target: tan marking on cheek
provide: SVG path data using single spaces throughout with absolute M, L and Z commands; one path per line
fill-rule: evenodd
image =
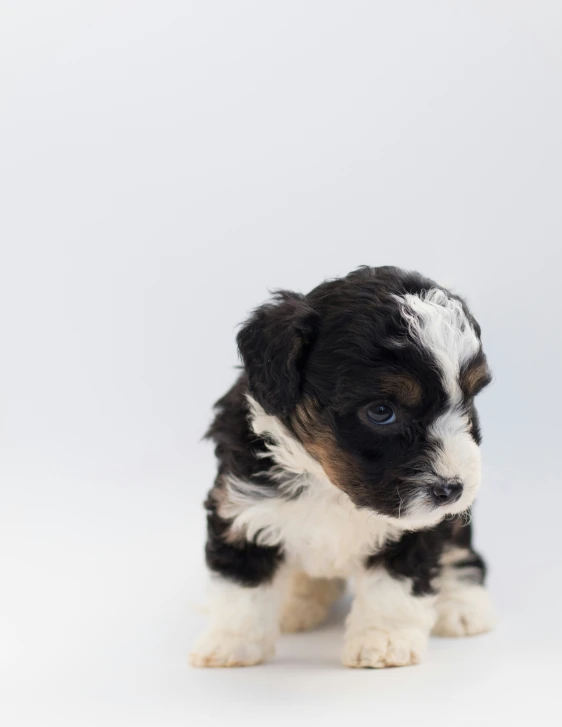
M 321 418 L 313 403 L 309 402 L 300 403 L 291 421 L 306 451 L 319 462 L 331 482 L 345 493 L 350 494 L 361 481 L 361 476 L 356 463 L 348 452 L 339 447 L 331 428 Z
M 407 406 L 416 406 L 420 404 L 422 400 L 423 392 L 421 385 L 417 380 L 405 374 L 383 374 L 380 380 L 380 388 L 383 393 L 396 396 L 399 400 Z

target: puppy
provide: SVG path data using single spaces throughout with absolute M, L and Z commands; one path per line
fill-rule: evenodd
M 298 631 L 318 626 L 350 577 L 354 578 L 355 596 L 346 624 L 342 662 L 349 667 L 404 666 L 420 662 L 431 634 L 460 637 L 490 630 L 494 616 L 484 583 L 485 563 L 471 547 L 470 511 L 481 481 L 480 430 L 473 397 L 491 381 L 478 326 L 462 299 L 421 275 L 392 267 L 363 267 L 343 278 L 322 283 L 306 296 L 283 291 L 253 313 L 237 335 L 245 370 L 230 391 L 216 405 L 217 413 L 208 435 L 215 442 L 219 474 L 205 504 L 208 514 L 207 563 L 212 575 L 209 627 L 190 657 L 194 666 L 217 667 L 254 665 L 272 657 L 279 631 Z

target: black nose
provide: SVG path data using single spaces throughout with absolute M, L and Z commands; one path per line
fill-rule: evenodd
M 443 480 L 432 487 L 432 495 L 437 505 L 443 505 L 455 502 L 462 496 L 463 486 L 458 480 Z

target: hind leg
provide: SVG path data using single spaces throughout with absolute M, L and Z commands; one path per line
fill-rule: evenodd
M 433 628 L 433 634 L 440 636 L 457 637 L 474 635 L 490 631 L 495 623 L 495 614 L 489 593 L 484 585 L 485 566 L 481 558 L 470 548 L 454 547 L 445 553 L 442 563 L 442 571 L 438 582 L 437 619 Z
M 344 594 L 346 584 L 345 580 L 336 578 L 332 579 L 320 578 L 313 578 L 304 573 L 296 573 L 292 576 L 288 594 L 281 611 L 280 624 L 281 630 L 286 633 L 290 633 L 312 629 L 323 623 L 327 616 L 331 604 Z

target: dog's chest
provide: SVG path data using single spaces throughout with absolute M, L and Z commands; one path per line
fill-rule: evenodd
M 264 544 L 281 545 L 287 559 L 293 566 L 303 570 L 312 576 L 319 577 L 350 576 L 368 555 L 381 551 L 386 543 L 400 536 L 397 529 L 373 513 L 366 510 L 358 510 L 344 493 L 337 490 L 329 483 L 314 481 L 300 497 L 292 500 L 270 500 L 251 509 L 254 513 L 246 511 L 244 519 L 250 531 L 256 533 L 258 541 Z
M 235 482 L 234 490 L 243 495 L 231 493 L 225 516 L 232 519 L 234 529 L 243 532 L 248 539 L 266 545 L 280 545 L 288 561 L 315 577 L 346 576 L 352 574 L 366 557 L 380 551 L 387 542 L 400 538 L 400 531 L 375 513 L 357 509 L 348 496 L 333 485 L 319 463 L 308 454 L 300 442 L 291 435 L 275 416 L 266 414 L 259 404 L 249 396 L 252 429 L 259 436 L 267 435 L 268 455 L 276 462 L 275 476 L 284 475 L 288 479 L 281 478 L 279 497 L 259 497 L 259 493 L 242 482 Z

